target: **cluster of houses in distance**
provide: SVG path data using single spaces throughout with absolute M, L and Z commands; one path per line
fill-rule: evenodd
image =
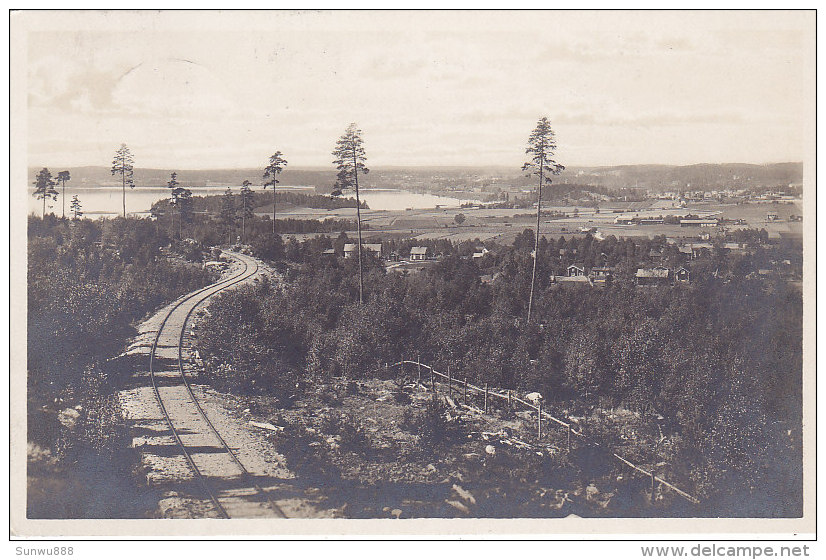
M 593 267 L 587 272 L 583 264 L 573 264 L 568 266 L 566 276 L 552 276 L 550 281 L 560 283 L 568 283 L 587 284 L 593 286 L 605 286 L 614 280 L 615 268 L 605 266 Z M 668 267 L 660 265 L 652 268 L 638 268 L 634 278 L 637 285 L 642 286 L 653 286 L 672 285 L 676 283 L 690 283 L 690 272 L 688 268 L 682 266 L 674 270 Z
M 623 281 L 630 281 L 630 274 L 637 286 L 656 286 L 686 284 L 692 282 L 691 261 L 710 257 L 717 249 L 729 254 L 749 255 L 764 244 L 757 245 L 741 242 L 713 242 L 710 235 L 704 233 L 697 237 L 685 238 L 665 238 L 663 243 L 651 249 L 645 262 L 637 262 L 637 269 L 623 269 Z M 559 248 L 557 271 L 562 273 L 551 276 L 551 282 L 563 285 L 587 285 L 597 287 L 605 286 L 617 280 L 617 269 L 605 264 L 607 257 L 603 256 L 602 265 L 588 267 L 579 260 L 576 249 Z M 387 246 L 373 241 L 362 245 L 364 251 L 383 260 L 388 270 L 417 272 L 425 266 L 438 262 L 444 255 L 434 253 L 431 246 L 412 246 L 407 254 L 389 250 Z M 800 276 L 801 271 L 796 271 L 790 260 L 774 261 L 771 267 L 752 271 L 754 276 L 778 276 L 793 280 Z M 495 254 L 482 245 L 475 247 L 472 253 L 463 258 L 479 261 L 481 270 L 489 269 L 492 262 L 484 258 Z M 357 243 L 346 243 L 343 247 L 343 258 L 357 258 Z M 482 274 L 481 280 L 488 283 L 496 279 L 496 274 Z M 336 256 L 336 249 L 329 248 L 322 251 L 323 255 Z

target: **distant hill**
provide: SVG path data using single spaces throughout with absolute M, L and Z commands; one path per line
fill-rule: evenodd
M 136 188 L 147 187 L 166 187 L 172 172 L 177 172 L 177 180 L 184 187 L 207 186 L 239 186 L 245 179 L 259 186 L 262 182 L 262 169 L 225 169 L 203 170 L 135 168 L 133 177 Z M 50 169 L 53 176 L 63 169 L 70 171 L 71 179 L 68 185 L 76 187 L 121 186 L 120 177 L 111 175 L 110 168 L 101 166 L 86 166 L 86 167 Z M 335 179 L 335 171 L 331 169 L 287 169 L 281 174 L 280 183 L 286 185 L 304 185 L 308 186 L 332 184 Z M 41 167 L 29 167 L 29 184 L 33 183 Z
M 728 164 L 698 164 L 682 166 L 654 165 L 636 165 L 605 167 L 575 168 L 567 169 L 559 178 L 564 181 L 603 186 L 611 188 L 643 188 L 655 191 L 666 191 L 676 189 L 704 190 L 728 187 L 739 188 L 762 186 L 770 187 L 802 183 L 803 167 L 802 162 L 792 162 L 761 165 L 736 163 Z
M 699 164 L 682 166 L 662 165 L 632 165 L 601 167 L 568 167 L 554 182 L 601 186 L 613 189 L 636 188 L 660 191 L 687 189 L 706 190 L 729 187 L 742 188 L 762 186 L 767 187 L 802 183 L 803 163 L 791 162 L 761 165 L 736 163 L 726 164 Z M 478 187 L 488 190 L 492 187 L 504 188 L 533 185 L 533 179 L 527 177 L 519 168 L 500 167 L 376 167 L 360 183 L 366 187 L 408 188 L 420 191 L 433 192 Z M 181 170 L 177 170 L 179 182 L 184 186 L 237 186 L 247 179 L 255 185 L 261 185 L 262 169 Z M 280 177 L 281 185 L 314 186 L 320 192 L 329 193 L 335 178 L 335 169 L 331 168 L 287 168 Z M 111 175 L 109 168 L 101 166 L 68 168 L 72 178 L 69 185 L 73 187 L 120 186 L 118 178 Z M 136 187 L 165 187 L 172 170 L 136 168 L 134 176 Z M 39 167 L 31 167 L 29 171 L 29 186 L 35 179 Z M 65 168 L 52 168 L 53 176 Z

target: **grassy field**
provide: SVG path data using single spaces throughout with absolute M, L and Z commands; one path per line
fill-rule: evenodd
M 547 207 L 547 211 L 565 213 L 571 217 L 555 219 L 543 217 L 541 227 L 542 233 L 550 237 L 585 235 L 579 228 L 596 228 L 603 236 L 632 237 L 654 237 L 660 235 L 671 237 L 693 237 L 705 233 L 718 233 L 718 228 L 681 227 L 677 225 L 623 225 L 614 223 L 617 217 L 649 217 L 665 215 L 694 215 L 746 220 L 747 225 L 734 227 L 766 228 L 769 232 L 801 232 L 801 223 L 788 221 L 789 216 L 802 214 L 801 202 L 753 202 L 741 204 L 695 203 L 685 208 L 675 207 L 671 200 L 652 200 L 644 203 L 619 203 L 607 205 L 599 210 L 567 206 Z M 424 239 L 448 239 L 454 242 L 478 239 L 482 241 L 494 240 L 499 243 L 508 244 L 526 228 L 535 228 L 535 218 L 529 209 L 470 209 L 442 208 L 396 211 L 362 210 L 362 222 L 366 227 L 364 233 L 369 236 L 378 235 Z M 321 210 L 292 207 L 279 212 L 280 216 L 301 219 L 356 219 L 356 209 Z M 766 215 L 770 212 L 778 214 L 780 221 L 767 223 Z M 461 226 L 453 219 L 460 213 L 466 217 Z M 302 234 L 294 237 L 305 239 L 319 234 Z M 352 238 L 355 232 L 347 232 Z

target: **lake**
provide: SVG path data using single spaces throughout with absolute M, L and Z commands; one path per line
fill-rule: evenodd
M 448 208 L 456 208 L 470 200 L 409 192 L 402 189 L 360 189 L 360 197 L 372 210 L 395 210 L 435 208 L 437 206 Z M 85 217 L 94 218 L 120 215 L 122 211 L 122 190 L 118 187 L 83 187 L 73 188 L 67 184 L 66 193 L 66 214 L 71 216 L 70 205 L 73 195 L 78 195 Z M 138 187 L 126 192 L 126 209 L 128 214 L 147 214 L 153 203 L 169 197 L 169 189 L 161 187 Z M 192 187 L 193 196 L 221 195 L 225 190 L 226 186 Z M 31 196 L 33 189 L 29 188 L 28 212 L 41 216 L 42 210 L 42 201 Z M 62 195 L 58 195 L 57 201 L 47 200 L 47 213 L 53 213 L 58 216 L 62 215 Z M 309 195 L 316 191 L 313 186 L 279 186 L 278 191 L 307 191 Z M 233 188 L 233 192 L 238 193 L 240 186 Z M 254 190 L 261 191 L 260 187 Z M 355 196 L 348 193 L 346 196 Z

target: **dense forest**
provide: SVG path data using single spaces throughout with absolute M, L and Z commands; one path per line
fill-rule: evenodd
M 679 474 L 707 504 L 709 514 L 781 516 L 799 515 L 801 504 L 801 464 L 800 460 L 802 303 L 799 289 L 779 280 L 756 279 L 742 259 L 770 259 L 796 252 L 788 248 L 764 249 L 749 257 L 713 250 L 692 262 L 692 285 L 639 288 L 625 277 L 645 259 L 658 240 L 572 238 L 541 241 L 542 264 L 534 323 L 524 324 L 533 234 L 528 230 L 510 247 L 495 247 L 482 259 L 465 258 L 472 245 L 444 247 L 441 262 L 414 274 L 388 273 L 378 259 L 368 258 L 365 280 L 365 305 L 358 305 L 355 259 L 322 258 L 321 248 L 342 244 L 343 236 L 287 244 L 288 271 L 282 288 L 268 282 L 222 295 L 214 302 L 200 342 L 214 383 L 232 391 L 287 395 L 301 376 L 367 377 L 380 374 L 384 364 L 416 356 L 478 384 L 540 392 L 553 404 L 576 412 L 622 407 L 659 421 L 661 429 L 679 437 L 674 460 L 683 470 Z M 617 267 L 618 280 L 605 288 L 554 285 L 549 280 L 551 273 L 564 268 L 568 257 L 559 258 L 560 247 L 580 261 Z
M 138 515 L 139 504 L 117 504 L 118 487 L 138 482 L 131 476 L 137 460 L 131 452 L 125 417 L 116 393 L 134 367 L 128 357 L 116 358 L 136 332 L 134 323 L 163 304 L 212 281 L 214 275 L 186 258 L 201 261 L 201 248 L 171 241 L 165 230 L 149 219 L 119 218 L 102 221 L 60 219 L 48 214 L 45 219 L 30 217 L 28 227 L 28 391 L 27 396 L 28 442 L 39 447 L 39 460 L 29 465 L 29 476 L 52 476 L 54 469 L 72 473 L 72 483 L 58 490 L 33 495 L 29 503 L 30 517 L 94 517 L 102 515 Z M 94 487 L 96 500 L 82 499 Z

